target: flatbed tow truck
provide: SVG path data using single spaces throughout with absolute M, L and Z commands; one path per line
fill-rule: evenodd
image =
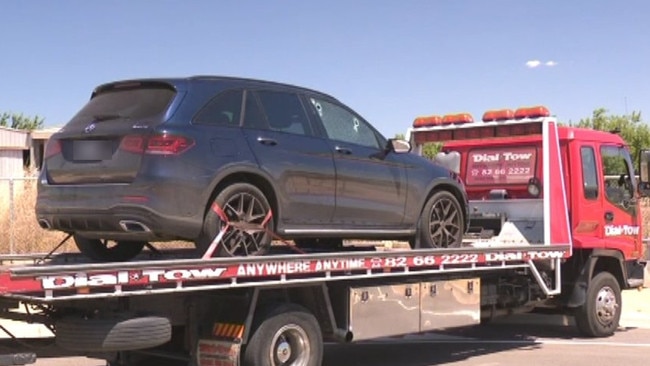
M 609 336 L 618 328 L 621 306 L 621 290 L 642 287 L 644 262 L 638 196 L 648 194 L 648 158 L 642 158 L 640 187 L 617 203 L 607 193 L 604 179 L 610 163 L 599 163 L 601 154 L 616 147 L 622 166 L 616 167 L 635 172 L 623 140 L 614 134 L 563 127 L 544 108 L 492 111 L 477 123 L 463 115 L 417 118 L 407 135 L 417 154 L 425 143 L 448 140 L 439 161 L 449 163 L 467 183 L 470 194 L 471 228 L 461 247 L 386 251 L 359 248 L 327 253 L 298 253 L 280 245 L 274 254 L 258 257 L 210 258 L 224 232 L 217 236 L 202 259 L 188 258 L 183 251 L 148 251 L 132 262 L 91 264 L 77 254 L 65 253 L 42 256 L 0 257 L 0 318 L 42 323 L 53 329 L 57 346 L 78 354 L 106 359 L 109 365 L 154 365 L 163 357 L 194 366 L 257 365 L 321 365 L 325 341 L 350 342 L 475 325 L 495 317 L 544 307 L 575 316 L 578 329 L 587 337 Z M 501 157 L 524 159 L 526 152 L 505 149 L 532 149 L 534 156 L 522 165 L 500 162 Z M 475 155 L 473 148 L 498 144 L 492 154 Z M 634 173 L 626 178 L 636 187 Z M 236 226 L 224 225 L 224 230 L 239 230 Z M 486 184 L 488 178 L 507 179 Z M 479 166 L 470 161 L 486 162 Z

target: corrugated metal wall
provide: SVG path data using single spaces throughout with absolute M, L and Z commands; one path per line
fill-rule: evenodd
M 24 177 L 23 154 L 23 150 L 0 150 L 0 178 L 20 178 Z
M 30 144 L 29 138 L 29 132 L 0 127 L 0 150 L 9 148 L 16 149 L 28 149 Z
M 30 137 L 29 132 L 0 127 L 0 178 L 20 178 L 24 177 L 23 151 L 29 149 L 30 143 Z

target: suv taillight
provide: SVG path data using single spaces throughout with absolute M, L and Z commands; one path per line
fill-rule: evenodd
M 122 140 L 120 144 L 120 150 L 121 150 L 133 153 L 140 154 L 144 152 L 145 137 L 139 136 L 125 136 Z
M 122 139 L 120 146 L 121 150 L 139 154 L 168 155 L 178 155 L 190 149 L 194 144 L 193 140 L 183 136 L 167 134 L 161 134 L 147 137 L 134 135 L 126 136 Z
M 44 154 L 44 158 L 46 159 L 55 155 L 60 154 L 62 150 L 60 141 L 55 139 L 51 139 L 47 142 Z

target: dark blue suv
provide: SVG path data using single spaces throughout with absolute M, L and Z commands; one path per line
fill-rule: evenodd
M 97 261 L 126 261 L 138 254 L 149 241 L 188 240 L 204 251 L 227 222 L 237 224 L 224 232 L 216 254 L 223 256 L 263 254 L 272 243 L 271 231 L 304 247 L 340 247 L 344 239 L 387 239 L 408 240 L 423 247 L 449 247 L 459 245 L 467 225 L 467 198 L 462 183 L 454 173 L 410 152 L 410 147 L 406 141 L 385 138 L 360 116 L 331 96 L 305 88 L 265 81 L 225 77 L 200 76 L 187 78 L 128 80 L 97 86 L 88 102 L 48 143 L 39 183 L 36 213 L 41 227 L 72 233 L 81 252 Z

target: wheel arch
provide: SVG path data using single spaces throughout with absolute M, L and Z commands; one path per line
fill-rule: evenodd
M 574 267 L 578 272 L 575 276 L 575 280 L 566 300 L 566 306 L 572 308 L 582 306 L 585 300 L 587 289 L 591 280 L 600 273 L 607 272 L 613 275 L 616 279 L 621 289 L 628 288 L 627 283 L 626 273 L 624 269 L 624 259 L 623 255 L 620 251 L 609 249 L 596 249 L 589 251 L 575 251 L 573 257 L 579 261 L 579 265 Z
M 467 204 L 466 196 L 463 189 L 455 182 L 446 179 L 444 180 L 440 180 L 434 181 L 432 185 L 428 190 L 428 192 L 424 200 L 422 200 L 419 210 L 420 216 L 428 200 L 436 193 L 440 191 L 447 191 L 454 195 L 454 196 L 463 209 L 462 211 L 465 228 L 464 229 L 465 232 L 469 226 L 469 208 Z
M 593 268 L 589 277 L 591 280 L 598 274 L 602 272 L 609 272 L 615 277 L 622 289 L 628 287 L 626 284 L 627 282 L 625 277 L 623 254 L 617 251 L 611 250 L 610 253 L 597 253 L 600 251 L 595 251 Z
M 217 178 L 212 185 L 209 195 L 205 200 L 205 204 L 203 210 L 202 217 L 205 217 L 205 215 L 210 208 L 211 203 L 224 188 L 235 183 L 247 183 L 252 185 L 259 189 L 269 201 L 273 214 L 276 228 L 280 220 L 281 211 L 277 194 L 271 182 L 271 179 L 261 172 L 251 169 L 240 169 L 230 171 Z

